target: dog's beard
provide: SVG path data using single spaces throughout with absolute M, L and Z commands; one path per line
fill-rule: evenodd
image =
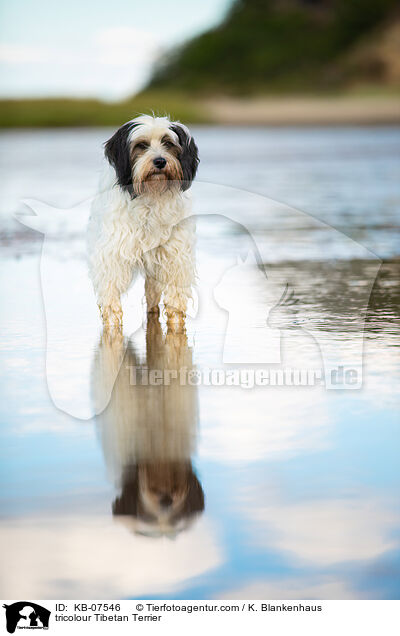
M 169 161 L 163 170 L 157 170 L 151 165 L 137 165 L 133 170 L 132 178 L 133 190 L 138 195 L 147 193 L 158 194 L 179 189 L 183 175 L 181 167 L 178 161 L 175 159 Z
M 141 183 L 140 191 L 150 193 L 160 194 L 168 190 L 172 189 L 174 185 L 174 181 L 169 178 L 166 172 L 152 172 L 147 175 Z

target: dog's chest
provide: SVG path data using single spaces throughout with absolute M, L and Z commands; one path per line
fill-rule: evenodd
M 181 198 L 176 197 L 172 199 L 168 198 L 157 201 L 141 202 L 137 200 L 132 201 L 130 205 L 124 206 L 123 212 L 114 221 L 114 232 L 117 222 L 119 227 L 120 242 L 121 252 L 135 260 L 141 260 L 143 255 L 147 252 L 165 244 L 170 238 L 172 230 L 185 216 L 185 206 Z

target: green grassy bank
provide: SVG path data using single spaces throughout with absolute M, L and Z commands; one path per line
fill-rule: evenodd
M 180 93 L 156 92 L 149 91 L 132 99 L 116 103 L 108 103 L 93 99 L 42 99 L 0 100 L 0 128 L 19 127 L 69 127 L 92 126 L 117 126 L 140 113 L 153 111 L 160 115 L 168 114 L 174 118 L 193 123 L 202 123 L 211 120 L 204 108 Z

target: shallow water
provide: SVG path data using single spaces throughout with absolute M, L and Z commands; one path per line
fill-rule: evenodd
M 100 143 L 109 135 L 109 130 L 6 132 L 0 139 L 2 187 L 0 202 L 2 255 L 1 292 L 2 518 L 0 532 L 6 580 L 1 583 L 3 598 L 399 598 L 399 334 L 400 330 L 399 253 L 399 129 L 238 129 L 200 128 L 194 131 L 203 161 L 193 193 L 197 227 L 197 258 L 199 278 L 185 333 L 167 333 L 164 320 L 143 324 L 142 283 L 138 279 L 126 300 L 124 337 L 102 335 L 85 267 L 83 228 L 101 161 Z M 41 235 L 11 218 L 26 198 L 45 220 L 44 250 Z M 142 385 L 149 371 L 182 371 L 186 380 L 174 377 L 164 386 Z M 172 507 L 161 510 L 151 497 L 154 492 L 172 497 Z M 269 373 L 269 385 L 254 386 L 259 370 Z M 36 201 L 67 210 L 45 211 Z M 267 278 L 255 266 L 263 261 Z M 298 383 L 306 371 L 307 385 Z

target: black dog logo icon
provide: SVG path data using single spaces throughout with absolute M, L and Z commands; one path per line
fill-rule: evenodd
M 35 603 L 28 601 L 20 601 L 10 605 L 4 604 L 3 606 L 6 610 L 6 625 L 8 633 L 14 633 L 17 627 L 25 629 L 48 629 L 49 619 L 51 612 L 45 608 Z

